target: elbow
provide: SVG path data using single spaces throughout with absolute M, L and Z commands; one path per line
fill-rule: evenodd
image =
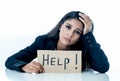
M 93 70 L 98 71 L 100 73 L 106 73 L 109 69 L 110 67 L 109 62 L 108 64 L 102 65 L 98 67 L 93 67 Z
M 98 72 L 102 73 L 106 73 L 109 69 L 109 66 L 105 67 L 104 67 L 98 70 Z
M 104 64 L 102 66 L 101 64 L 100 70 L 97 70 L 101 73 L 104 73 L 108 71 L 110 67 L 110 65 L 108 61 Z
M 9 69 L 13 69 L 13 64 L 14 66 L 15 61 L 12 57 L 8 57 L 5 62 L 5 67 Z
M 5 62 L 5 64 L 6 68 L 10 68 L 11 64 L 9 60 L 9 57 Z

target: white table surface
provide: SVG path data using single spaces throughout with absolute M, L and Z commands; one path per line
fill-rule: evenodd
M 0 81 L 120 81 L 120 69 L 118 64 L 118 67 L 114 68 L 113 68 L 112 64 L 113 65 L 112 63 L 111 66 L 108 72 L 101 74 L 103 73 L 99 73 L 94 71 L 88 71 L 80 73 L 43 73 L 37 74 L 23 73 L 7 69 L 6 68 L 4 65 L 6 63 L 4 63 L 7 57 L 6 56 L 2 56 L 4 57 L 1 57 L 0 62 Z
M 114 64 L 111 64 L 111 66 L 108 72 L 104 73 L 104 74 L 96 72 L 90 71 L 88 71 L 80 73 L 43 73 L 37 74 L 23 73 L 7 69 L 6 68 L 4 65 L 6 63 L 4 63 L 7 57 L 6 56 L 2 56 L 4 57 L 1 57 L 0 62 L 0 81 L 120 81 L 119 78 L 120 80 L 119 76 L 120 78 L 120 71 L 119 67 L 113 68 L 112 65 Z
M 104 74 L 91 71 L 88 71 L 80 73 L 43 73 L 37 74 L 23 73 L 7 69 L 6 68 L 4 69 L 1 68 L 0 71 L 0 81 L 114 81 L 119 80 L 119 77 L 120 73 L 116 71 L 115 73 L 115 71 L 111 72 L 113 71 L 105 73 Z

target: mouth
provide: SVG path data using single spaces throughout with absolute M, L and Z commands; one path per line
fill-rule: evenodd
M 64 37 L 65 41 L 70 42 L 71 42 L 71 39 L 66 37 Z

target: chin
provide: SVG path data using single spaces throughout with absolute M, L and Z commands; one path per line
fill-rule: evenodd
M 67 46 L 71 46 L 73 44 L 66 42 L 64 42 L 63 45 Z

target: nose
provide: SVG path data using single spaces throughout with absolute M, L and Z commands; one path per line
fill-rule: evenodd
M 71 38 L 72 37 L 74 32 L 71 30 L 72 31 L 68 31 L 68 36 Z

